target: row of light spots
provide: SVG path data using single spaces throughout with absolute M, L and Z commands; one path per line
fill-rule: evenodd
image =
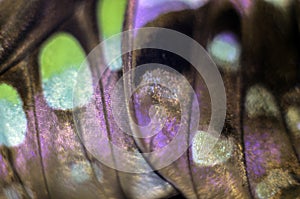
M 271 197 L 275 195 L 282 189 L 287 188 L 290 186 L 295 185 L 298 183 L 289 175 L 288 171 L 283 171 L 279 169 L 273 169 L 268 175 L 268 176 L 257 185 L 255 190 L 258 198 L 263 199 L 273 198 Z
M 79 43 L 74 37 L 69 34 L 64 33 L 60 33 L 53 36 L 47 40 L 40 51 L 39 60 L 41 71 L 43 90 L 45 98 L 49 106 L 55 109 L 59 109 L 64 110 L 73 108 L 73 90 L 78 80 L 77 76 L 79 68 L 85 59 L 85 54 L 82 48 Z M 92 93 L 91 79 L 91 75 L 86 72 L 84 81 L 80 80 L 86 85 L 81 87 L 87 92 L 82 97 L 84 101 L 88 101 Z
M 27 123 L 26 116 L 23 110 L 23 104 L 16 90 L 12 87 L 6 84 L 0 84 L 0 145 L 4 145 L 10 147 L 18 146 L 24 142 L 26 134 L 27 127 Z
M 125 10 L 127 1 L 125 0 L 111 1 L 113 0 L 103 0 L 98 3 L 97 12 L 98 24 L 102 33 L 102 36 L 104 40 L 114 35 L 122 32 L 122 28 L 123 24 Z M 120 39 L 116 40 L 109 40 L 105 43 L 104 48 L 104 54 L 106 62 L 110 70 L 115 71 L 119 71 L 122 67 L 122 61 L 121 57 L 111 63 L 110 63 L 114 57 L 113 54 L 121 54 L 121 40 Z
M 212 58 L 214 60 L 217 65 L 224 69 L 237 70 L 239 67 L 239 63 L 241 51 L 241 47 L 239 42 L 235 35 L 236 34 L 234 34 L 230 32 L 222 32 L 214 37 L 212 41 L 208 46 L 208 51 Z
M 257 117 L 262 116 L 276 117 L 279 115 L 279 111 L 277 106 L 273 95 L 265 88 L 261 86 L 257 85 L 255 85 L 248 90 L 246 95 L 245 108 L 249 118 Z
M 287 123 L 289 127 L 293 133 L 296 133 L 296 135 L 300 136 L 300 108 L 295 106 L 290 106 L 292 107 L 289 107 L 287 111 L 286 116 Z
M 232 141 L 232 140 L 227 139 L 225 140 L 219 139 L 203 131 L 198 131 L 195 135 L 193 139 L 192 146 L 192 155 L 193 161 L 197 164 L 201 166 L 212 166 L 223 163 L 224 162 L 228 160 L 231 156 L 233 152 L 234 145 Z

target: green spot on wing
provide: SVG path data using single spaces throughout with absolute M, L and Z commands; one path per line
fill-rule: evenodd
M 14 104 L 20 103 L 20 99 L 18 94 L 16 90 L 11 86 L 6 84 L 0 84 L 0 99 L 4 99 L 9 101 L 13 103 Z
M 97 11 L 98 24 L 100 28 L 100 32 L 102 33 L 103 40 L 110 37 L 121 32 L 122 30 L 123 23 L 126 5 L 127 4 L 127 0 L 103 0 L 98 4 Z M 121 69 L 122 67 L 122 62 L 121 58 L 118 59 L 112 62 L 111 62 L 113 57 L 114 59 L 114 53 L 120 54 L 121 50 L 121 41 L 116 39 L 112 40 L 108 40 L 104 45 L 104 55 L 106 63 L 110 63 L 109 68 L 109 69 L 113 71 L 117 71 Z
M 120 33 L 122 29 L 123 21 L 126 5 L 126 0 L 103 0 L 98 5 L 97 11 L 98 15 L 98 18 L 99 28 L 100 26 L 103 33 L 104 38 L 106 38 L 118 33 Z
M 39 57 L 39 61 L 41 69 L 41 73 L 43 80 L 45 80 L 70 68 L 74 68 L 78 69 L 85 58 L 85 54 L 82 48 L 79 43 L 74 37 L 69 34 L 65 33 L 60 33 L 55 35 L 45 42 L 41 49 Z

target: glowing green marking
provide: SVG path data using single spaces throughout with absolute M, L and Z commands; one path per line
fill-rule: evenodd
M 58 33 L 45 42 L 41 50 L 39 57 L 39 62 L 41 69 L 42 80 L 46 80 L 55 75 L 61 73 L 67 69 L 74 68 L 78 69 L 85 58 L 85 54 L 82 48 L 79 43 L 74 37 L 69 34 L 65 33 Z
M 18 94 L 14 88 L 6 84 L 0 84 L 0 99 L 4 99 L 10 101 L 10 102 L 15 104 L 18 103 L 19 99 L 19 98 Z
M 81 65 L 85 58 L 85 54 L 78 41 L 74 37 L 69 34 L 64 33 L 60 33 L 55 35 L 46 42 L 43 47 L 40 53 L 39 59 L 40 63 L 42 80 L 43 86 L 43 90 L 44 96 L 49 106 L 55 109 L 59 109 L 64 110 L 73 108 L 73 90 L 77 80 L 78 71 Z M 81 99 L 83 100 L 77 105 L 83 105 L 89 100 L 92 93 L 92 83 L 90 71 L 82 71 L 86 73 L 80 81 L 82 82 L 82 95 Z
M 126 4 L 126 0 L 104 0 L 99 3 L 98 2 L 97 14 L 99 26 L 101 29 L 103 39 L 105 39 L 116 34 L 120 33 L 122 30 L 124 16 L 125 12 Z M 120 52 L 121 50 L 121 41 L 117 40 L 113 41 L 115 42 L 110 42 L 105 45 L 105 53 L 104 51 L 106 63 L 110 63 L 112 61 L 113 53 L 114 52 Z M 112 71 L 117 71 L 121 69 L 122 67 L 122 62 L 121 58 L 119 58 L 116 60 L 108 66 Z
M 97 13 L 99 28 L 100 26 L 104 37 L 105 38 L 109 37 L 113 35 L 121 32 L 122 28 L 125 11 L 126 5 L 126 0 L 102 0 L 98 5 L 97 9 Z

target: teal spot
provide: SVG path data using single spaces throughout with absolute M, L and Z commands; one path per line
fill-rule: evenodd
M 43 90 L 45 98 L 49 106 L 55 109 L 60 109 L 65 110 L 74 108 L 73 103 L 73 90 L 78 80 L 77 77 L 79 68 L 85 59 L 85 54 L 82 48 L 79 43 L 74 37 L 69 34 L 63 33 L 59 33 L 50 38 L 43 46 L 40 53 L 39 60 L 41 71 Z M 88 102 L 92 93 L 92 81 L 91 76 L 89 68 L 85 74 L 85 78 L 80 80 L 83 84 L 81 85 L 84 87 L 83 100 L 82 105 Z
M 110 70 L 114 71 L 118 71 L 122 69 L 122 56 L 118 57 L 116 56 L 121 55 L 121 41 L 120 37 L 116 37 L 113 39 L 106 40 L 106 41 L 104 44 L 105 52 L 104 50 L 105 59 L 106 63 L 107 63 Z
M 239 65 L 238 66 L 238 62 L 240 57 L 240 45 L 236 38 L 233 34 L 224 32 L 216 36 L 213 40 L 209 46 L 209 52 L 216 63 L 217 64 L 222 67 L 230 67 L 230 69 L 237 69 Z
M 97 13 L 99 27 L 101 27 L 101 31 L 103 35 L 102 35 L 104 40 L 114 35 L 122 32 L 124 17 L 126 5 L 127 1 L 125 0 L 111 1 L 113 0 L 103 0 L 98 4 Z M 106 40 L 108 41 L 104 46 L 105 51 L 104 52 L 105 60 L 108 65 L 109 69 L 113 71 L 117 71 L 121 69 L 122 67 L 122 62 L 121 57 L 116 60 L 111 60 L 114 58 L 113 54 L 120 54 L 121 50 L 121 41 L 120 39 L 116 39 L 114 40 Z
M 78 183 L 82 183 L 86 181 L 90 178 L 90 168 L 88 164 L 82 162 L 80 163 L 76 163 L 71 165 L 71 173 L 72 179 L 76 181 Z
M 26 116 L 23 110 L 23 105 L 21 100 L 16 90 L 12 87 L 6 84 L 0 84 L 0 94 L 1 92 L 0 99 L 0 145 L 4 145 L 8 147 L 14 147 L 19 145 L 23 143 L 26 137 L 27 123 Z

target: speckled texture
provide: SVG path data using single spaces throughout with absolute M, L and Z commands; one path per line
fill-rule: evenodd
M 274 96 L 265 88 L 259 85 L 256 85 L 248 89 L 246 96 L 245 107 L 247 113 L 250 118 L 252 118 L 260 116 L 271 116 L 275 117 L 279 115 L 279 111 L 277 106 L 275 100 Z
M 293 186 L 298 185 L 297 181 L 287 172 L 289 171 L 283 171 L 279 169 L 275 169 L 270 171 L 268 175 L 257 185 L 255 190 L 256 194 L 259 199 L 266 199 L 274 197 L 274 196 L 279 195 L 279 193 L 282 189 L 287 188 L 290 186 Z
M 300 159 L 300 136 L 299 131 L 300 133 L 299 127 L 299 123 L 300 117 L 299 119 L 299 114 L 300 100 L 299 102 L 300 94 L 300 88 L 298 87 L 286 93 L 281 101 L 281 103 L 285 110 L 285 116 L 286 124 L 287 124 L 290 131 L 291 141 L 292 142 L 299 159 Z
M 227 99 L 227 115 L 220 143 L 226 142 L 233 146 L 230 157 L 222 156 L 226 160 L 212 166 L 201 166 L 193 161 L 193 151 L 191 147 L 177 160 L 166 168 L 147 174 L 134 174 L 117 171 L 108 167 L 100 162 L 85 148 L 77 133 L 71 110 L 56 110 L 46 102 L 37 62 L 38 45 L 53 33 L 59 30 L 68 31 L 77 38 L 86 52 L 90 51 L 100 42 L 95 19 L 91 10 L 95 8 L 95 2 L 91 0 L 16 1 L 2 0 L 0 4 L 0 82 L 9 84 L 16 89 L 23 103 L 22 107 L 27 120 L 26 136 L 23 144 L 15 147 L 0 146 L 0 198 L 80 198 L 142 198 L 146 195 L 147 199 L 167 198 L 179 192 L 188 199 L 211 198 L 293 198 L 299 197 L 299 167 L 300 149 L 298 132 L 294 125 L 298 113 L 294 111 L 300 107 L 299 96 L 299 44 L 294 41 L 299 41 L 300 5 L 298 1 L 282 1 L 278 4 L 248 0 L 208 1 L 197 10 L 186 10 L 161 16 L 151 24 L 178 30 L 191 36 L 207 48 L 208 42 L 222 31 L 232 31 L 241 43 L 241 64 L 239 70 L 225 70 L 219 66 L 226 89 Z M 111 112 L 110 91 L 121 74 L 108 71 L 102 81 L 103 90 L 97 89 L 96 116 L 83 121 L 86 126 L 99 122 L 102 130 L 108 135 L 112 144 L 129 151 L 146 151 L 150 149 L 159 149 L 175 136 L 171 133 L 177 128 L 165 129 L 164 133 L 157 136 L 152 144 L 137 144 L 137 140 L 121 131 L 113 120 Z M 200 77 L 194 77 L 194 71 L 188 66 L 177 66 L 195 89 L 201 112 L 200 131 L 206 131 L 210 116 L 210 99 L 205 84 Z M 185 9 L 190 7 L 182 4 L 174 5 L 169 2 L 161 6 L 154 6 L 150 9 L 139 9 L 137 25 L 141 25 L 159 15 L 170 11 Z M 104 150 L 97 144 L 95 147 L 101 155 L 109 154 L 111 158 L 117 157 L 114 151 Z M 158 59 L 176 65 L 176 60 L 167 58 L 162 54 L 158 54 Z M 131 166 L 138 168 L 148 165 L 146 161 L 137 163 L 130 159 Z M 167 100 L 162 103 L 175 105 L 170 109 L 177 111 L 177 101 Z M 94 74 L 101 65 L 102 54 L 98 66 L 91 66 Z M 187 133 L 187 138 L 182 142 L 183 147 L 191 138 Z M 89 103 L 75 110 L 81 110 L 89 107 Z M 167 125 L 176 126 L 177 118 L 172 122 Z M 135 16 L 133 11 L 125 16 Z M 130 60 L 135 57 L 126 57 Z
M 300 137 L 300 107 L 292 106 L 287 109 L 286 116 L 287 123 L 292 132 L 294 133 L 296 137 Z
M 245 151 L 250 185 L 253 187 L 253 194 L 259 198 L 269 198 L 274 195 L 280 196 L 283 188 L 289 188 L 294 185 L 296 185 L 293 177 L 286 175 L 289 173 L 295 173 L 296 176 L 300 174 L 299 165 L 289 138 L 283 123 L 283 118 L 281 116 L 272 114 L 263 116 L 259 114 L 252 118 L 245 114 L 244 119 L 244 129 Z M 260 107 L 262 105 L 257 102 L 256 106 Z M 275 170 L 278 168 L 282 168 L 284 170 Z M 259 96 L 263 97 L 266 95 L 261 95 Z
M 200 166 L 213 166 L 217 164 L 221 164 L 226 161 L 231 157 L 233 150 L 233 144 L 231 140 L 222 139 L 216 138 L 210 135 L 206 132 L 200 131 L 198 132 L 197 132 L 193 139 L 192 148 L 192 153 L 193 161 Z M 212 144 L 213 148 L 211 150 L 207 150 L 210 149 Z M 214 142 L 215 144 L 213 147 Z
M 90 72 L 86 72 L 80 77 L 84 77 L 80 79 L 77 78 L 78 73 L 78 69 L 74 68 L 70 68 L 61 73 L 54 75 L 48 79 L 43 81 L 43 86 L 44 96 L 49 106 L 54 109 L 66 110 L 74 108 L 77 106 L 81 106 L 85 104 L 90 100 L 92 93 L 92 86 L 91 77 L 89 73 Z M 76 95 L 76 103 L 73 98 L 74 92 Z M 81 90 L 73 92 L 75 88 Z
M 0 99 L 0 145 L 4 145 L 10 147 L 14 147 L 20 145 L 24 142 L 26 134 L 27 128 L 27 122 L 25 114 L 22 108 L 22 102 L 18 98 L 18 102 L 14 104 L 4 99 Z

